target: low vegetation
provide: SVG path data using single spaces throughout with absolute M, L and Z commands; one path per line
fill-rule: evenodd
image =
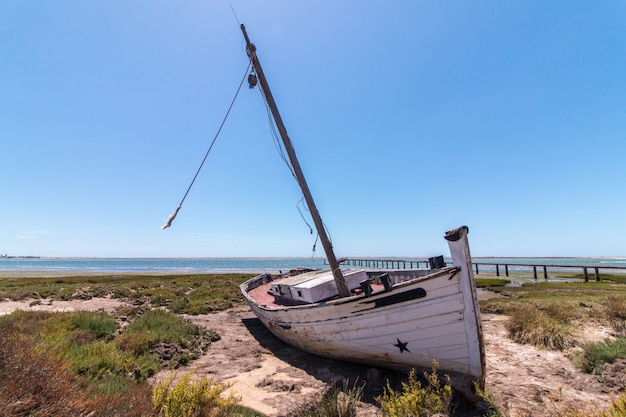
M 107 297 L 127 299 L 142 304 L 148 304 L 153 307 L 163 307 L 176 314 L 206 314 L 213 311 L 223 310 L 245 302 L 237 286 L 251 276 L 247 274 L 197 274 L 195 275 L 141 275 L 45 277 L 0 278 L 0 299 L 9 299 L 15 301 L 30 299 L 35 303 L 42 299 L 55 300 L 88 299 L 94 297 Z
M 166 365 L 175 367 L 184 362 L 178 356 L 185 356 L 186 360 L 201 353 L 215 336 L 170 313 L 154 310 L 141 315 L 123 330 L 119 327 L 114 317 L 102 312 L 88 312 L 54 313 L 17 311 L 0 319 L 0 373 L 4 376 L 0 380 L 0 400 L 7 415 L 81 415 L 91 412 L 104 416 L 121 415 L 146 415 L 151 408 L 150 387 L 145 380 Z M 154 349 L 161 343 L 170 343 L 167 362 Z M 140 342 L 128 336 L 142 334 Z
M 588 343 L 584 346 L 583 350 L 576 359 L 576 362 L 583 371 L 596 374 L 602 377 L 602 369 L 604 365 L 613 363 L 618 359 L 626 359 L 626 337 L 620 337 L 615 339 L 607 339 L 601 342 Z
M 583 365 L 584 369 L 597 369 L 598 363 L 604 359 L 617 358 L 619 354 L 602 354 L 598 352 L 615 351 L 621 344 L 619 337 L 626 335 L 626 285 L 614 283 L 619 279 L 611 277 L 612 281 L 590 282 L 548 282 L 542 281 L 527 283 L 515 286 L 488 285 L 489 279 L 483 279 L 483 287 L 504 296 L 481 302 L 481 311 L 489 313 L 505 314 L 511 317 L 507 325 L 511 338 L 520 343 L 525 343 L 549 349 L 562 350 L 582 345 L 577 329 L 589 322 L 595 322 L 612 328 L 617 340 L 593 344 L 585 344 L 584 349 L 588 358 L 583 361 L 594 365 Z
M 0 401 L 3 405 L 0 415 L 37 415 L 148 416 L 209 415 L 255 416 L 260 414 L 239 406 L 236 398 L 224 395 L 224 386 L 187 374 L 176 380 L 170 379 L 152 387 L 145 380 L 162 368 L 173 369 L 191 361 L 205 350 L 210 342 L 220 336 L 202 330 L 181 318 L 180 314 L 201 314 L 225 309 L 244 302 L 237 286 L 249 275 L 230 275 L 147 276 L 141 275 L 0 279 L 0 299 L 29 300 L 32 306 L 53 300 L 88 299 L 92 297 L 114 297 L 130 301 L 133 307 L 120 308 L 113 314 L 97 312 L 51 313 L 17 311 L 0 319 Z M 509 315 L 508 329 L 514 340 L 548 349 L 564 350 L 577 347 L 576 363 L 584 371 L 596 374 L 601 380 L 603 366 L 626 358 L 626 287 L 618 276 L 610 281 L 562 283 L 540 281 L 508 287 L 509 279 L 487 279 L 481 274 L 476 286 L 499 293 L 502 297 L 481 302 L 481 311 Z M 387 384 L 378 400 L 383 416 L 451 415 L 452 389 L 433 364 L 433 373 L 426 374 L 421 382 L 414 371 L 396 392 Z M 299 417 L 340 417 L 356 415 L 356 406 L 363 393 L 363 386 L 349 387 L 345 381 L 343 387 L 335 386 L 326 393 L 319 403 L 300 412 Z M 556 416 L 626 417 L 626 396 L 621 396 L 608 411 L 565 408 L 552 412 Z M 577 329 L 589 321 L 611 327 L 614 336 L 601 342 L 583 343 Z M 503 416 L 491 396 L 481 393 L 491 416 Z
M 215 384 L 210 380 L 204 377 L 194 381 L 191 374 L 185 373 L 177 382 L 174 375 L 159 383 L 154 386 L 152 394 L 153 409 L 158 417 L 190 417 L 195 416 L 228 417 L 235 411 L 240 399 L 232 395 L 225 395 L 224 392 L 227 386 L 222 384 Z
M 547 349 L 562 350 L 578 347 L 571 356 L 575 365 L 585 372 L 597 375 L 600 380 L 618 389 L 622 390 L 626 388 L 622 372 L 609 366 L 619 361 L 626 361 L 626 286 L 615 282 L 624 282 L 623 278 L 611 277 L 611 281 L 591 282 L 586 283 L 576 282 L 561 283 L 547 282 L 526 283 L 516 286 L 483 285 L 505 297 L 488 300 L 481 303 L 481 311 L 508 315 L 507 328 L 512 339 L 519 343 L 529 344 Z M 574 417 L 592 416 L 597 417 L 626 417 L 626 396 L 622 395 L 609 410 L 601 410 L 571 407 L 560 408 L 550 414 L 555 416 Z M 611 337 L 599 342 L 586 342 L 578 331 L 590 322 L 611 328 Z
M 402 383 L 402 388 L 401 392 L 394 391 L 388 384 L 385 388 L 384 393 L 378 400 L 380 404 L 383 417 L 404 417 L 408 416 L 419 417 L 426 417 L 436 415 L 449 416 L 453 392 L 449 382 L 449 378 L 445 378 L 447 383 L 442 384 L 441 377 L 438 373 L 438 364 L 434 360 L 431 374 L 425 372 L 426 385 L 422 387 L 422 383 L 416 377 L 415 370 L 411 370 L 406 383 Z
M 622 336 L 626 336 L 626 297 L 622 297 L 611 295 L 604 301 L 604 315 L 608 318 L 609 323 L 618 335 Z
M 44 335 L 38 336 L 38 330 L 52 334 L 55 327 L 65 333 L 60 322 L 68 318 L 60 313 L 50 314 L 17 312 L 2 318 L 0 324 L 0 372 L 3 376 L 0 380 L 0 416 L 35 416 L 86 415 L 92 412 L 94 416 L 142 416 L 151 411 L 150 388 L 147 384 L 137 384 L 129 378 L 112 374 L 103 374 L 101 379 L 91 379 L 84 375 L 77 374 L 75 358 L 70 358 L 70 353 L 62 354 L 69 344 L 59 345 L 51 342 L 58 339 Z M 74 339 L 80 347 L 88 343 L 100 343 L 94 335 L 85 337 L 85 333 L 78 331 L 68 333 L 74 336 L 83 335 Z
M 547 304 L 540 307 L 529 303 L 518 305 L 510 311 L 510 320 L 505 324 L 511 338 L 518 343 L 528 344 L 547 349 L 562 351 L 579 345 L 579 338 L 576 329 L 572 324 L 572 319 L 575 314 L 574 309 L 568 304 Z
M 593 321 L 612 326 L 617 331 L 620 325 L 623 325 L 626 305 L 626 285 L 616 283 L 611 281 L 593 282 L 586 283 L 580 282 L 547 282 L 542 280 L 535 282 L 527 282 L 516 285 L 501 285 L 489 284 L 490 279 L 481 279 L 485 282 L 483 287 L 502 296 L 498 298 L 494 298 L 481 302 L 481 312 L 511 315 L 519 306 L 531 305 L 544 311 L 549 315 L 553 315 L 560 321 Z
M 219 340 L 219 336 L 212 331 L 203 330 L 178 316 L 160 309 L 147 311 L 132 322 L 119 337 L 119 345 L 122 350 L 138 356 L 164 349 L 168 350 L 173 354 L 166 364 L 174 368 L 186 364 L 191 360 L 196 358 L 206 351 L 211 342 Z
M 345 380 L 341 389 L 335 384 L 327 391 L 319 402 L 308 408 L 298 413 L 298 417 L 355 417 L 357 414 L 357 406 L 362 397 L 364 386 L 356 383 L 350 388 L 349 381 Z

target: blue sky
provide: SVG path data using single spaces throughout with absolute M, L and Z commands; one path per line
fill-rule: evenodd
M 460 225 L 468 225 L 473 256 L 626 256 L 626 3 L 622 1 L 470 1 L 231 1 L 240 21 L 246 23 L 338 256 L 429 256 L 447 253 L 443 232 Z M 62 1 L 3 0 L 0 11 L 0 254 L 51 256 L 192 257 L 255 256 L 310 256 L 315 239 L 296 208 L 302 194 L 275 149 L 260 92 L 244 86 L 204 167 L 171 228 L 159 229 L 180 201 L 217 130 L 247 66 L 243 38 L 228 1 Z

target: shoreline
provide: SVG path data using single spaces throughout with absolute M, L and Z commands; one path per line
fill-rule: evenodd
M 254 272 L 242 270 L 232 271 L 187 271 L 183 270 L 173 271 L 118 271 L 94 271 L 72 270 L 55 271 L 39 270 L 0 270 L 0 279 L 23 278 L 52 278 L 75 277 L 108 277 L 131 276 L 175 276 L 198 275 L 205 275 L 209 276 L 218 275 L 256 275 L 268 272 L 270 271 L 254 271 Z

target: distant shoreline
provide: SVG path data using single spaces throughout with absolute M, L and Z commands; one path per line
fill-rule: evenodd
M 225 273 L 219 272 L 201 272 L 179 271 L 137 271 L 135 272 L 129 271 L 109 272 L 81 270 L 61 270 L 57 271 L 43 270 L 0 270 L 0 279 L 13 278 L 51 278 L 74 277 L 104 277 L 127 276 L 171 276 L 182 275 L 217 275 L 240 274 L 248 274 L 253 275 L 256 273 L 242 272 L 229 272 Z

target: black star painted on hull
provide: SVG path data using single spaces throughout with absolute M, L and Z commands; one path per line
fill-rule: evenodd
M 393 345 L 397 347 L 398 347 L 400 351 L 400 353 L 404 353 L 402 352 L 406 351 L 410 353 L 411 351 L 407 348 L 408 342 L 402 342 L 398 339 L 397 338 L 397 343 Z

